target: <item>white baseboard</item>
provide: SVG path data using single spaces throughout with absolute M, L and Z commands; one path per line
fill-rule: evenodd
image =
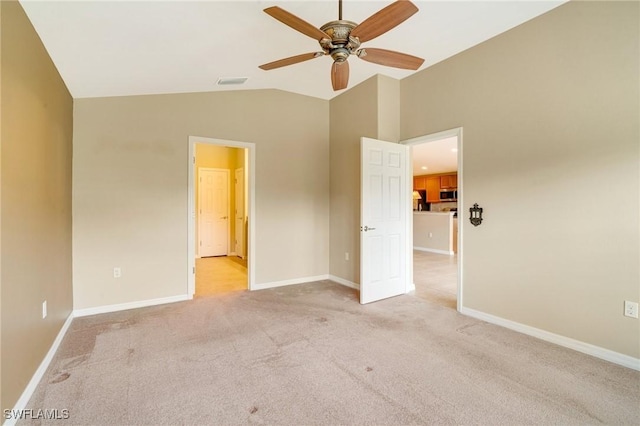
M 406 294 L 407 293 L 417 290 L 416 289 L 415 283 L 409 283 L 407 286 Z
M 159 298 L 119 304 L 100 306 L 91 308 L 79 309 L 73 311 L 74 317 L 81 317 L 98 314 L 120 311 L 164 304 L 184 301 L 192 299 L 192 296 L 184 295 L 180 295 L 163 298 Z
M 413 249 L 419 251 L 430 252 L 439 254 L 450 255 L 456 254 L 452 251 L 441 250 L 414 246 Z
M 235 251 L 233 252 L 228 253 L 227 257 L 228 256 L 236 256 L 236 252 Z
M 494 324 L 552 343 L 590 355 L 625 367 L 640 371 L 640 359 L 636 358 L 590 344 L 519 323 L 462 306 L 459 313 Z
M 25 409 L 27 404 L 31 398 L 37 386 L 40 382 L 48 368 L 70 326 L 74 317 L 74 313 L 72 312 L 68 316 L 52 344 L 52 345 L 32 377 L 25 389 L 16 403 L 12 412 L 19 412 Z M 17 418 L 12 417 L 4 422 L 3 426 L 13 426 L 17 422 Z
M 266 289 L 279 287 L 284 286 L 293 285 L 325 280 L 329 279 L 329 275 L 320 275 L 316 276 L 312 276 L 272 282 L 256 284 L 252 286 L 251 290 L 262 290 Z
M 360 286 L 359 284 L 333 275 L 329 275 L 329 280 L 333 281 L 344 286 L 359 290 Z

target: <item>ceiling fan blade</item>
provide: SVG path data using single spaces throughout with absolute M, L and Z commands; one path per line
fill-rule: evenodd
M 292 28 L 306 35 L 319 41 L 323 39 L 332 39 L 327 34 L 309 23 L 279 7 L 273 6 L 263 10 L 269 15 Z
M 290 57 L 264 64 L 258 67 L 264 70 L 270 70 L 302 62 L 319 57 L 325 54 L 322 52 L 311 52 Z
M 398 68 L 416 70 L 423 64 L 424 59 L 414 56 L 394 51 L 372 48 L 364 48 L 357 51 L 357 55 L 360 59 L 377 64 Z
M 407 0 L 397 0 L 397 1 L 382 9 L 368 18 L 351 31 L 350 35 L 358 38 L 361 43 L 368 41 L 377 37 L 395 27 L 416 13 L 418 9 L 414 4 Z
M 349 65 L 346 60 L 341 62 L 334 61 L 331 71 L 331 79 L 334 92 L 340 90 L 347 88 L 349 77 Z

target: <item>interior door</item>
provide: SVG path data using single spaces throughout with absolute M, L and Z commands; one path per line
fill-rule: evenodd
M 407 255 L 408 215 L 412 200 L 407 181 L 409 154 L 409 146 L 366 138 L 361 138 L 361 216 L 360 303 L 367 303 L 406 293 L 408 289 L 406 267 L 408 260 Z
M 199 169 L 199 224 L 198 228 L 199 238 L 199 256 L 204 257 L 228 255 L 229 225 L 229 171 L 216 169 Z
M 235 247 L 235 251 L 238 257 L 244 258 L 244 249 L 243 245 L 244 239 L 244 215 L 245 217 L 244 208 L 244 168 L 235 169 Z

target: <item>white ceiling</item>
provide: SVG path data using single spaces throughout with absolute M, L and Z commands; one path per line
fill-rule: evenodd
M 259 70 L 258 65 L 294 55 L 321 50 L 316 41 L 286 26 L 263 12 L 264 8 L 277 5 L 318 27 L 337 18 L 337 0 L 298 1 L 91 1 L 21 0 L 24 8 L 74 98 L 229 90 L 274 88 L 330 100 L 339 93 L 332 90 L 330 80 L 331 58 L 327 56 L 271 71 Z M 391 49 L 425 58 L 424 69 L 558 6 L 565 1 L 477 1 L 413 1 L 421 10 L 405 22 L 362 46 Z M 378 73 L 399 79 L 416 72 L 375 65 L 352 56 L 349 60 L 351 73 L 349 88 Z M 343 0 L 343 19 L 360 22 L 392 2 L 376 0 Z M 217 86 L 216 81 L 222 77 L 249 77 L 243 86 Z
M 457 138 L 456 136 L 444 139 L 412 146 L 413 176 L 421 175 L 441 173 L 457 171 L 458 167 Z

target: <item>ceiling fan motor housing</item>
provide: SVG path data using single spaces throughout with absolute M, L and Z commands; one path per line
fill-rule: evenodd
M 360 44 L 358 40 L 350 36 L 351 31 L 358 25 L 354 22 L 345 20 L 338 20 L 329 22 L 320 27 L 320 30 L 326 33 L 331 39 L 326 39 L 320 40 L 320 44 L 325 53 L 332 56 L 334 61 L 341 62 L 345 61 L 352 52 L 353 50 L 358 48 Z
M 339 62 L 343 62 L 347 60 L 350 54 L 350 51 L 344 48 L 337 48 L 332 50 L 330 54 L 334 61 Z

